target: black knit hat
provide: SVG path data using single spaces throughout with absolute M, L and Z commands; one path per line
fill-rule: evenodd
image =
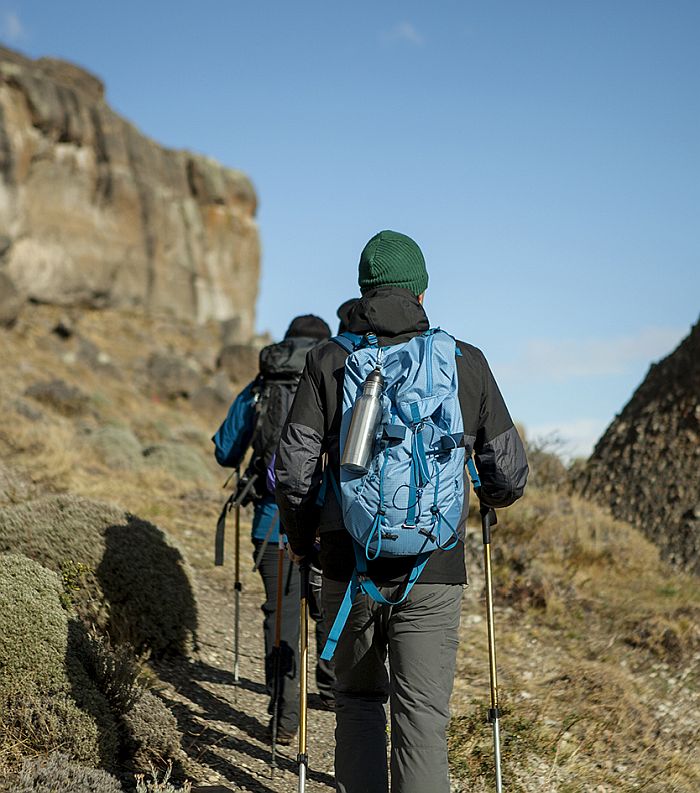
M 350 314 L 355 305 L 359 302 L 360 298 L 351 298 L 343 303 L 337 310 L 337 316 L 340 321 L 338 332 L 339 334 L 348 330 Z
M 302 315 L 293 319 L 283 338 L 301 337 L 321 340 L 328 340 L 331 336 L 331 332 L 329 326 L 320 318 L 314 315 Z

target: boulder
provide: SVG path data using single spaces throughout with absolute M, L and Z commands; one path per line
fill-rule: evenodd
M 12 279 L 5 273 L 0 271 L 0 327 L 4 327 L 8 328 L 14 325 L 19 316 L 23 300 Z
M 200 373 L 190 362 L 175 354 L 169 353 L 154 353 L 150 358 L 147 366 L 149 380 L 154 393 L 162 398 L 169 399 L 189 396 L 200 387 L 201 379 Z
M 192 395 L 191 404 L 196 411 L 215 418 L 222 418 L 235 395 L 228 378 L 223 372 L 218 372 L 207 385 L 203 386 Z
M 30 397 L 66 416 L 76 416 L 86 412 L 89 404 L 89 397 L 76 386 L 71 386 L 61 379 L 36 383 L 25 390 L 25 395 Z

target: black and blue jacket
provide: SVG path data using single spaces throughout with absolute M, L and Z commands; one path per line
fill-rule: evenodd
M 311 350 L 292 406 L 281 434 L 276 460 L 276 499 L 289 543 L 296 553 L 307 554 L 318 531 L 321 537 L 321 562 L 325 575 L 334 580 L 348 581 L 356 564 L 350 534 L 344 529 L 340 505 L 332 488 L 327 488 L 324 499 L 317 494 L 325 463 L 339 480 L 340 459 L 339 444 L 345 359 L 349 353 L 335 342 L 327 342 Z M 482 502 L 494 507 L 507 507 L 522 495 L 527 481 L 528 467 L 524 448 L 483 352 L 471 345 L 458 340 L 457 370 L 467 458 L 472 453 L 481 481 Z M 402 288 L 380 287 L 367 292 L 352 309 L 347 320 L 348 330 L 355 334 L 375 333 L 381 346 L 402 343 L 430 328 L 424 308 L 412 293 Z M 460 540 L 451 550 L 437 550 L 431 556 L 420 578 L 423 583 L 466 583 L 466 574 L 463 539 L 468 507 L 467 495 L 458 529 Z M 414 565 L 412 556 L 394 559 L 380 558 L 368 563 L 368 572 L 376 583 L 393 583 L 402 580 Z
M 307 353 L 319 342 L 318 338 L 288 334 L 282 342 L 265 347 L 260 354 L 260 374 L 235 398 L 224 421 L 213 437 L 216 461 L 222 466 L 236 468 L 240 466 L 248 449 L 252 445 L 252 456 L 247 469 L 247 475 L 256 474 L 254 493 L 254 514 L 252 534 L 254 540 L 264 540 L 267 536 L 270 542 L 277 543 L 279 535 L 279 516 L 274 497 L 274 479 L 271 465 L 281 430 L 292 402 L 304 365 Z

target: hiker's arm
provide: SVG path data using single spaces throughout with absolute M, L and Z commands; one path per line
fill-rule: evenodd
M 251 440 L 255 425 L 255 398 L 253 389 L 256 381 L 253 381 L 240 393 L 231 406 L 225 419 L 212 439 L 215 445 L 215 457 L 220 466 L 237 468 L 243 458 Z
M 482 356 L 483 365 L 482 374 L 482 391 L 478 426 L 474 448 L 475 463 L 481 480 L 480 500 L 485 504 L 492 507 L 506 507 L 522 496 L 527 481 L 528 467 L 524 445 L 513 423 L 498 386 L 487 362 Z
M 280 511 L 281 524 L 287 536 L 290 548 L 298 556 L 305 556 L 312 548 L 315 538 L 319 515 L 319 508 L 316 502 L 321 474 L 322 443 L 324 435 L 324 415 L 320 388 L 315 375 L 314 355 L 313 350 L 309 355 L 296 395 L 281 434 L 275 462 L 276 482 L 276 498 Z

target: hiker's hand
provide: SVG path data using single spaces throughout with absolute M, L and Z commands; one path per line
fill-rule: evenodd
M 301 563 L 304 559 L 306 555 L 301 555 L 297 554 L 292 550 L 290 545 L 288 543 L 287 548 L 287 553 L 289 560 L 295 564 Z

